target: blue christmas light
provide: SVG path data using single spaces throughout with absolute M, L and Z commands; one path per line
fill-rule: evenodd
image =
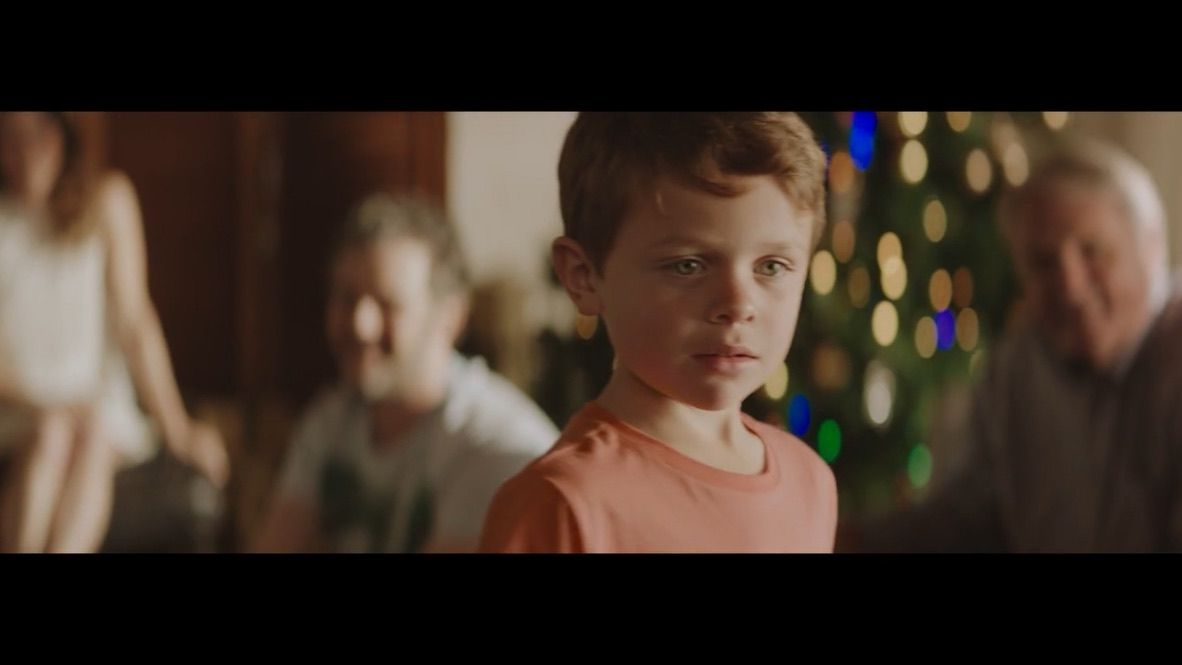
M 798 437 L 802 437 L 808 432 L 811 418 L 809 402 L 805 396 L 797 394 L 793 396 L 789 404 L 788 415 L 789 430 Z
M 869 167 L 874 153 L 874 146 L 877 123 L 877 115 L 873 112 L 859 111 L 854 113 L 849 136 L 849 152 L 856 168 L 862 172 Z
M 935 314 L 934 318 L 937 329 L 937 347 L 941 350 L 946 350 L 952 347 L 955 342 L 956 333 L 955 328 L 955 318 L 950 310 L 946 309 Z

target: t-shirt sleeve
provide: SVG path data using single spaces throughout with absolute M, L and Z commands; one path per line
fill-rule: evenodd
M 478 447 L 465 454 L 457 464 L 449 469 L 445 492 L 440 494 L 439 515 L 437 526 L 441 536 L 454 543 L 467 543 L 467 550 L 471 551 L 477 544 L 485 518 L 494 497 L 507 480 L 523 470 L 536 456 L 532 454 L 516 454 L 492 448 L 487 449 Z
M 501 487 L 492 502 L 486 518 L 478 551 L 485 553 L 577 553 L 586 551 L 578 519 L 569 499 L 550 481 L 528 469 Z

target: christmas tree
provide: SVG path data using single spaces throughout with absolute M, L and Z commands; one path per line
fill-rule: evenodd
M 1022 184 L 1029 173 L 1029 151 L 1066 122 L 1065 114 L 1033 113 L 904 112 L 804 113 L 828 156 L 828 227 L 813 258 L 796 336 L 785 369 L 748 401 L 744 408 L 763 419 L 778 422 L 813 446 L 835 468 L 843 515 L 880 511 L 912 498 L 929 484 L 933 461 L 928 439 L 933 418 L 951 388 L 966 386 L 1005 324 L 1018 292 L 996 217 L 996 206 L 1003 189 Z

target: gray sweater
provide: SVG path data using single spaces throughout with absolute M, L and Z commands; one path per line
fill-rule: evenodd
M 1176 286 L 1137 349 L 1118 374 L 1105 376 L 1055 358 L 1031 328 L 1020 329 L 1007 336 L 995 349 L 982 380 L 975 387 L 967 421 L 961 429 L 963 452 L 955 469 L 914 509 L 875 520 L 857 529 L 856 550 L 874 552 L 903 551 L 1114 552 L 1182 551 L 1182 294 Z

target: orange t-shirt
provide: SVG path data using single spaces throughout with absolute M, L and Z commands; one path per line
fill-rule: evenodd
M 833 551 L 837 516 L 836 488 L 832 471 L 809 446 L 788 433 L 744 415 L 744 423 L 765 445 L 765 469 L 755 476 L 729 472 L 700 463 L 623 422 L 592 401 L 572 417 L 556 445 L 499 488 L 486 517 L 479 550 L 483 552 L 829 552 Z

